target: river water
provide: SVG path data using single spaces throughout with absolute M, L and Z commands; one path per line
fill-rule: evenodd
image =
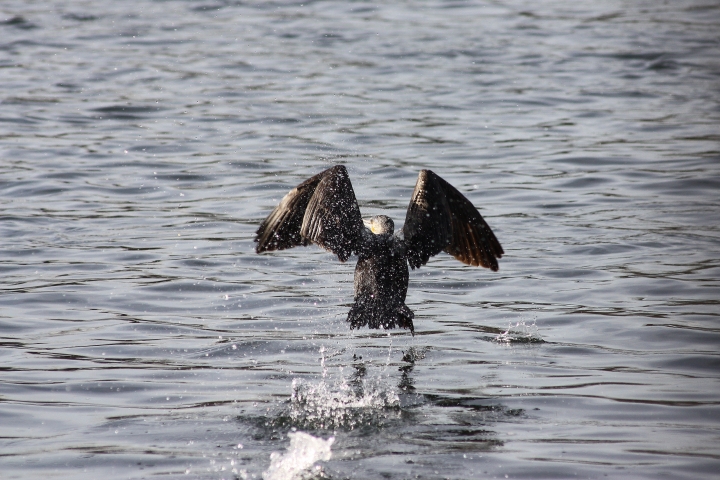
M 717 478 L 720 462 L 720 9 L 713 0 L 572 2 L 547 0 L 351 2 L 333 1 L 134 0 L 121 2 L 4 0 L 0 6 L 0 465 L 3 478 L 95 479 L 194 478 L 464 479 L 469 478 Z M 364 215 L 387 213 L 400 227 L 419 169 L 431 168 L 467 195 L 490 223 L 506 252 L 497 272 L 465 266 L 443 253 L 412 274 L 407 304 L 416 312 L 414 338 L 405 331 L 350 331 L 344 319 L 352 300 L 353 260 L 344 264 L 315 246 L 257 256 L 252 239 L 259 223 L 291 188 L 334 163 L 346 163 Z

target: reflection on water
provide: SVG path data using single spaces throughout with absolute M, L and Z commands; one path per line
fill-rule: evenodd
M 305 459 L 287 465 L 330 478 L 716 478 L 717 470 L 720 272 L 717 30 L 720 10 L 713 2 L 528 2 L 524 0 L 387 3 L 322 1 L 258 3 L 192 0 L 40 3 L 6 0 L 0 6 L 0 279 L 0 467 L 4 478 L 257 478 L 296 454 Z M 316 247 L 296 248 L 279 254 L 255 255 L 252 237 L 259 224 L 288 190 L 333 163 L 346 163 L 363 213 L 389 215 L 400 225 L 419 169 L 431 168 L 464 193 L 487 218 L 507 252 L 496 274 L 467 267 L 442 254 L 411 274 L 407 305 L 416 312 L 416 332 L 349 330 L 344 320 L 352 298 L 353 261 L 343 264 Z M 318 439 L 317 447 L 301 454 L 302 433 Z

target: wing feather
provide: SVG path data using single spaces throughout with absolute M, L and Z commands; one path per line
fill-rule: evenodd
M 438 182 L 434 181 L 433 174 L 426 170 L 421 170 L 407 210 L 403 231 L 406 247 L 406 253 L 410 266 L 414 269 L 426 264 L 430 257 L 439 254 L 450 241 L 452 237 L 449 206 Z
M 414 269 L 426 264 L 430 257 L 436 255 L 444 250 L 458 260 L 469 265 L 486 267 L 494 271 L 498 270 L 498 259 L 502 257 L 504 251 L 491 229 L 471 202 L 454 187 L 430 170 L 421 170 L 408 209 L 403 231 L 409 265 Z
M 346 168 L 342 165 L 337 165 L 310 178 L 289 192 L 259 227 L 256 234 L 256 253 L 285 249 L 300 245 L 316 244 L 336 254 L 343 263 L 353 252 L 358 250 L 363 224 L 358 204 Z

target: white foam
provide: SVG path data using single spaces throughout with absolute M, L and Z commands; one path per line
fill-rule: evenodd
M 311 469 L 317 461 L 329 461 L 332 455 L 331 446 L 335 440 L 333 436 L 325 440 L 299 431 L 289 433 L 290 445 L 284 455 L 274 451 L 271 455 L 271 465 L 263 474 L 263 480 L 290 480 L 301 479 L 313 473 Z

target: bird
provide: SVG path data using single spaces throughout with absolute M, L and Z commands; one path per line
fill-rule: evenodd
M 372 329 L 408 328 L 414 336 L 414 313 L 405 303 L 409 280 L 409 268 L 413 270 L 427 264 L 430 258 L 444 251 L 466 265 L 481 266 L 496 272 L 504 251 L 492 230 L 472 203 L 454 187 L 431 170 L 421 170 L 409 203 L 403 228 L 395 232 L 393 219 L 383 214 L 363 219 L 346 167 L 338 164 L 316 174 L 287 193 L 257 229 L 255 240 L 257 254 L 315 244 L 336 255 L 344 263 L 354 254 L 358 256 L 354 277 L 354 303 L 346 318 L 352 330 L 366 326 Z

